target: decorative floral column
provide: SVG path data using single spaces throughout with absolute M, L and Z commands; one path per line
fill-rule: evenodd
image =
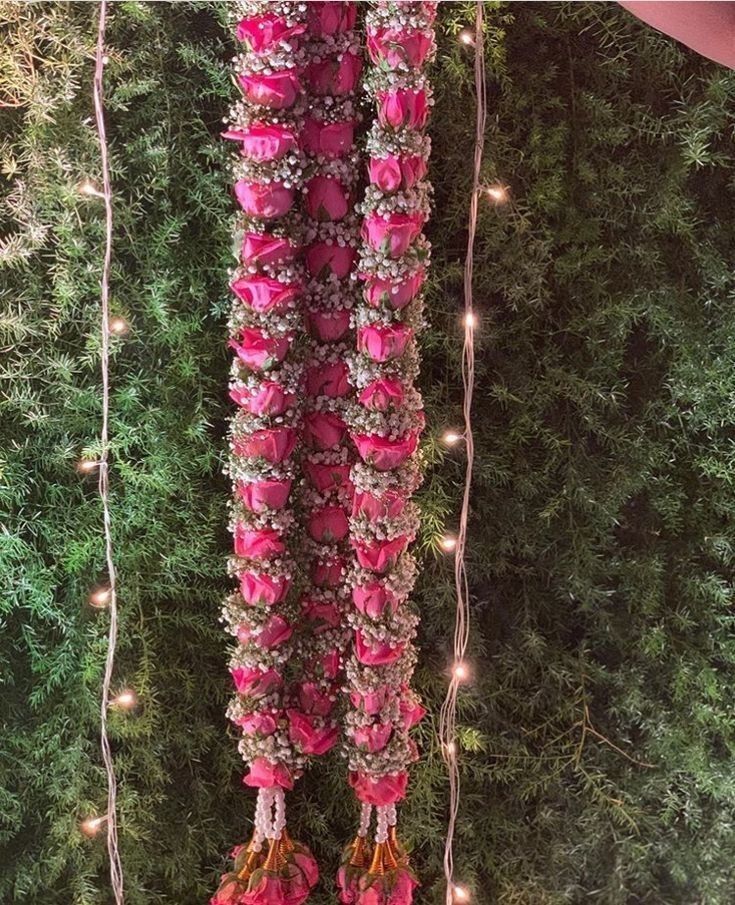
M 301 401 L 304 368 L 297 341 L 303 330 L 304 272 L 298 256 L 301 244 L 300 196 L 305 180 L 300 140 L 304 110 L 299 49 L 306 26 L 306 5 L 295 2 L 241 2 L 232 6 L 243 51 L 235 60 L 236 77 L 244 99 L 233 107 L 225 137 L 238 143 L 241 156 L 235 167 L 235 193 L 242 211 L 236 232 L 240 261 L 231 283 L 234 299 L 230 324 L 230 345 L 235 353 L 230 394 L 239 408 L 232 422 L 230 472 L 235 491 L 231 527 L 235 541 L 231 569 L 240 586 L 225 602 L 223 619 L 238 642 L 229 665 L 236 692 L 227 714 L 242 733 L 239 749 L 249 768 L 243 782 L 259 790 L 251 843 L 234 849 L 234 868 L 223 877 L 213 905 L 264 905 L 275 901 L 304 902 L 318 877 L 317 865 L 307 849 L 291 841 L 286 830 L 285 792 L 291 788 L 305 765 L 305 754 L 292 740 L 287 713 L 287 673 L 294 654 L 294 629 L 300 616 L 292 585 L 296 577 L 299 534 L 291 504 L 303 422 Z
M 365 193 L 359 269 L 363 297 L 355 312 L 356 350 L 351 357 L 351 379 L 358 396 L 348 415 L 350 433 L 361 459 L 351 470 L 355 493 L 349 533 L 356 560 L 351 577 L 353 606 L 348 620 L 353 630 L 352 654 L 346 663 L 350 710 L 346 718 L 347 751 L 351 783 L 362 806 L 359 834 L 347 848 L 338 879 L 342 902 L 364 905 L 407 905 L 417 882 L 408 865 L 408 858 L 396 835 L 396 805 L 406 794 L 409 764 L 416 758 L 416 748 L 408 733 L 425 712 L 410 686 L 416 656 L 413 643 L 418 617 L 408 602 L 417 567 L 407 548 L 417 532 L 418 514 L 410 498 L 420 481 L 416 447 L 424 423 L 421 397 L 414 385 L 420 367 L 415 337 L 422 325 L 422 295 L 430 247 L 421 233 L 430 211 L 427 169 L 429 141 L 424 132 L 431 102 L 430 88 L 422 68 L 434 50 L 433 26 L 435 2 L 371 2 L 367 16 L 367 47 L 372 64 L 365 87 L 377 106 L 377 116 L 368 137 L 369 185 Z M 373 845 L 367 840 L 373 809 L 377 818 Z

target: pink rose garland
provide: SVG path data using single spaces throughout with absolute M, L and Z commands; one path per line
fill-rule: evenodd
M 349 432 L 360 458 L 350 473 L 355 490 L 350 525 L 350 541 L 353 549 L 351 626 L 354 640 L 346 668 L 350 709 L 346 716 L 346 743 L 351 785 L 362 806 L 360 828 L 354 841 L 347 847 L 337 880 L 343 905 L 409 905 L 417 883 L 396 833 L 396 805 L 406 794 L 409 764 L 416 759 L 416 747 L 408 733 L 425 712 L 410 686 L 416 656 L 413 643 L 418 617 L 407 602 L 417 570 L 408 548 L 418 529 L 417 509 L 409 499 L 421 480 L 416 451 L 424 421 L 421 396 L 414 385 L 419 369 L 416 335 L 422 326 L 422 290 L 430 249 L 421 232 L 430 212 L 429 187 L 425 180 L 430 142 L 423 133 L 431 103 L 430 88 L 422 68 L 433 56 L 436 3 L 383 1 L 370 3 L 367 15 L 367 45 L 372 67 L 365 84 L 378 109 L 367 143 L 369 185 L 365 191 L 358 270 L 362 297 L 355 311 L 356 349 L 350 357 L 350 376 L 357 395 L 348 413 Z M 373 809 L 376 815 L 375 846 L 367 841 Z

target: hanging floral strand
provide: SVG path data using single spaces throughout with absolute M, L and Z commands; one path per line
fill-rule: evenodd
M 355 312 L 356 348 L 350 359 L 351 379 L 358 396 L 348 415 L 350 433 L 361 459 L 351 470 L 355 494 L 349 535 L 356 557 L 351 577 L 353 606 L 348 618 L 355 638 L 346 669 L 351 709 L 346 718 L 347 753 L 351 783 L 362 806 L 359 833 L 346 850 L 337 880 L 344 905 L 409 905 L 417 883 L 396 833 L 396 804 L 405 797 L 409 766 L 418 756 L 409 731 L 425 713 L 410 684 L 416 658 L 413 643 L 418 617 L 408 603 L 416 572 L 415 561 L 407 549 L 418 528 L 417 508 L 409 500 L 421 480 L 416 451 L 424 421 L 421 396 L 414 385 L 419 369 L 416 335 L 423 325 L 421 292 L 430 250 L 421 232 L 430 212 L 430 189 L 425 180 L 430 147 L 424 131 L 431 103 L 431 91 L 422 67 L 433 56 L 436 3 L 382 0 L 370 4 L 367 16 L 367 48 L 373 66 L 366 79 L 366 89 L 377 105 L 377 116 L 368 138 L 369 182 L 362 207 L 363 219 L 359 266 L 363 297 Z M 373 846 L 368 839 L 373 809 L 376 820 Z
M 234 61 L 243 100 L 234 105 L 224 137 L 238 143 L 241 154 L 235 169 L 235 193 L 242 212 L 236 229 L 240 261 L 230 285 L 235 297 L 230 322 L 230 345 L 235 353 L 230 394 L 238 409 L 231 426 L 230 474 L 235 489 L 231 527 L 234 537 L 234 554 L 230 566 L 240 588 L 224 602 L 223 619 L 238 642 L 229 665 L 236 692 L 227 714 L 242 733 L 239 749 L 249 768 L 244 784 L 259 789 L 251 842 L 234 849 L 234 869 L 224 875 L 212 905 L 263 905 L 272 901 L 304 902 L 318 878 L 317 864 L 307 849 L 291 840 L 286 829 L 285 794 L 304 769 L 305 757 L 289 736 L 286 689 L 287 670 L 294 651 L 293 634 L 299 613 L 294 594 L 296 535 L 291 496 L 303 419 L 300 402 L 304 368 L 295 350 L 297 336 L 303 331 L 303 269 L 297 257 L 303 239 L 297 201 L 305 180 L 300 141 L 304 104 L 300 75 L 299 45 L 306 28 L 306 6 L 299 2 L 240 1 L 232 6 L 243 51 Z
M 304 755 L 322 755 L 337 742 L 340 730 L 336 708 L 346 643 L 349 637 L 344 621 L 347 607 L 348 519 L 352 496 L 349 475 L 353 455 L 343 417 L 351 390 L 345 358 L 351 344 L 350 319 L 355 291 L 350 275 L 356 258 L 359 224 L 352 202 L 359 174 L 359 161 L 353 141 L 357 119 L 354 97 L 362 66 L 359 44 L 354 29 L 357 10 L 355 2 L 310 2 L 307 7 L 303 80 L 306 92 L 306 111 L 301 138 L 309 175 L 304 188 L 305 285 L 304 300 L 307 334 L 302 342 L 305 364 L 302 476 L 298 496 L 301 506 L 302 562 L 304 575 L 297 657 L 301 669 L 288 712 L 290 739 Z

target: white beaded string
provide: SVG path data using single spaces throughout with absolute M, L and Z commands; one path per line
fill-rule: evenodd
M 372 816 L 373 805 L 363 803 L 361 808 L 360 821 L 358 832 L 358 836 L 365 838 L 368 835 Z
M 375 837 L 375 843 L 385 843 L 388 838 L 388 822 L 387 807 L 381 806 L 376 809 L 377 815 L 377 825 Z

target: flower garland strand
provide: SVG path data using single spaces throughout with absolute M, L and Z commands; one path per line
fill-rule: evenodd
M 409 499 L 421 481 L 416 449 L 424 421 L 421 396 L 414 384 L 420 368 L 415 334 L 424 326 L 422 290 L 430 249 L 421 231 L 430 214 L 430 188 L 424 180 L 431 145 L 424 132 L 431 104 L 431 90 L 422 68 L 435 52 L 433 25 L 437 3 L 379 0 L 370 4 L 367 16 L 367 49 L 373 66 L 364 84 L 378 109 L 367 143 L 370 184 L 365 192 L 359 270 L 363 297 L 355 312 L 356 350 L 350 357 L 351 379 L 358 395 L 348 414 L 350 433 L 361 459 L 351 470 L 355 493 L 349 536 L 356 556 L 351 576 L 353 608 L 348 619 L 353 630 L 353 648 L 346 667 L 350 709 L 346 717 L 346 747 L 351 783 L 362 806 L 358 835 L 346 849 L 338 880 L 343 905 L 410 905 L 417 882 L 396 832 L 396 804 L 405 797 L 409 766 L 418 756 L 409 731 L 425 713 L 410 684 L 416 659 L 413 643 L 418 617 L 408 603 L 417 569 L 408 548 L 418 529 L 417 509 Z M 374 808 L 376 823 L 373 847 L 367 839 Z
M 304 106 L 299 59 L 300 40 L 306 29 L 306 7 L 304 3 L 240 0 L 232 6 L 243 51 L 234 60 L 242 100 L 233 106 L 225 138 L 238 142 L 242 156 L 235 167 L 235 194 L 242 210 L 236 233 L 240 260 L 230 285 L 235 297 L 230 322 L 230 345 L 235 352 L 230 395 L 239 408 L 231 424 L 229 472 L 235 489 L 231 527 L 235 541 L 230 570 L 239 580 L 239 591 L 225 600 L 223 619 L 238 642 L 229 665 L 236 691 L 227 714 L 242 733 L 239 749 L 249 768 L 244 784 L 258 789 L 252 841 L 233 850 L 234 868 L 224 875 L 211 905 L 257 905 L 286 900 L 292 905 L 304 902 L 318 878 L 317 864 L 307 848 L 291 841 L 286 829 L 285 795 L 305 767 L 305 756 L 290 737 L 287 715 L 287 672 L 294 653 L 293 634 L 299 615 L 292 586 L 297 573 L 295 520 L 291 504 L 302 421 L 301 400 L 304 366 L 296 351 L 296 337 L 303 332 L 303 269 L 297 257 L 302 241 L 302 225 L 296 201 L 306 179 L 300 143 Z
M 288 713 L 290 738 L 304 755 L 322 755 L 338 741 L 340 729 L 336 707 L 345 649 L 349 637 L 344 620 L 347 607 L 348 519 L 352 496 L 349 478 L 352 456 L 344 415 L 351 390 L 345 358 L 351 345 L 350 319 L 355 289 L 350 276 L 356 258 L 359 224 L 351 206 L 359 174 L 359 159 L 353 143 L 357 118 L 354 97 L 362 66 L 359 43 L 354 31 L 357 9 L 355 2 L 310 2 L 307 7 L 303 79 L 308 99 L 301 138 L 309 175 L 304 188 L 305 283 L 304 302 L 307 333 L 303 343 L 305 366 L 302 477 L 298 490 L 301 515 L 303 582 L 297 659 L 301 669 Z

